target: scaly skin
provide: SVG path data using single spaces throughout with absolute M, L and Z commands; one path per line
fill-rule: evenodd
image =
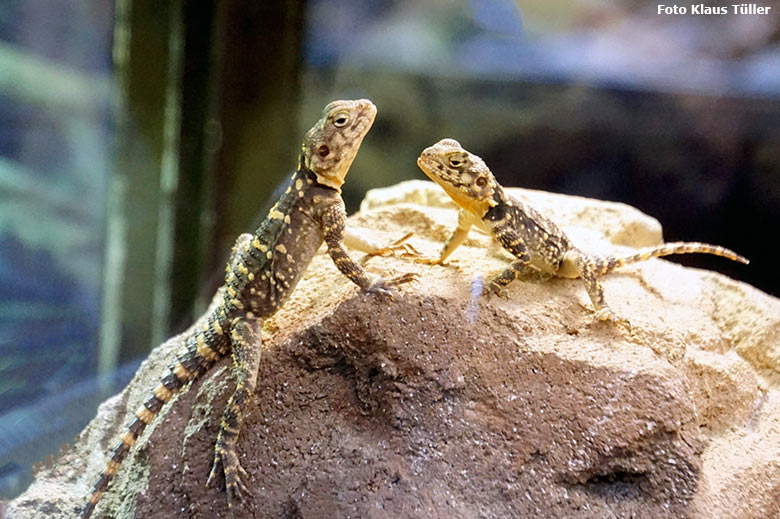
M 366 134 L 374 121 L 377 108 L 368 100 L 352 101 L 335 101 L 326 106 L 320 119 L 305 136 L 297 169 L 292 175 L 288 188 L 254 234 L 242 234 L 237 240 L 226 268 L 226 276 L 219 303 L 207 317 L 202 328 L 185 339 L 186 346 L 170 367 L 170 371 L 136 412 L 134 418 L 116 446 L 81 513 L 83 519 L 89 518 L 101 496 L 139 436 L 167 401 L 190 382 L 208 371 L 217 360 L 229 354 L 233 356 L 236 387 L 225 409 L 215 448 L 214 464 L 206 484 L 211 485 L 224 474 L 228 506 L 232 517 L 234 505 L 250 492 L 244 482 L 249 477 L 239 464 L 236 446 L 246 408 L 254 392 L 261 349 L 260 344 L 262 323 L 279 309 L 289 297 L 316 252 L 324 241 L 337 269 L 364 291 L 390 295 L 394 286 L 414 280 L 414 274 L 406 274 L 389 280 L 371 279 L 361 266 L 350 258 L 344 247 L 346 214 L 340 188 Z M 351 244 L 370 254 L 409 253 L 414 251 L 403 244 L 381 247 L 348 234 Z
M 476 225 L 491 236 L 516 258 L 504 271 L 494 277 L 483 290 L 487 293 L 502 294 L 506 287 L 527 270 L 568 278 L 582 278 L 599 319 L 608 319 L 628 324 L 616 317 L 605 301 L 603 290 L 597 278 L 627 264 L 672 254 L 703 253 L 716 255 L 747 264 L 747 259 L 724 247 L 694 242 L 676 242 L 643 249 L 634 254 L 625 256 L 593 256 L 574 247 L 564 232 L 554 223 L 526 204 L 507 195 L 481 158 L 465 150 L 454 139 L 444 139 L 425 149 L 416 162 L 426 175 L 443 188 L 459 207 L 458 226 L 451 235 L 437 259 L 418 259 L 423 263 L 442 264 L 466 238 L 471 227 Z

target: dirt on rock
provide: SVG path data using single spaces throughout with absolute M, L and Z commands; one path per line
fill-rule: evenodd
M 393 299 L 360 293 L 336 271 L 325 254 L 318 255 L 292 299 L 264 328 L 263 353 L 256 391 L 237 446 L 252 495 L 235 511 L 235 518 L 649 518 L 778 518 L 780 442 L 777 366 L 772 365 L 772 329 L 780 323 L 780 302 L 738 282 L 656 260 L 604 280 L 607 298 L 616 312 L 632 321 L 632 332 L 594 320 L 580 280 L 533 280 L 512 284 L 508 299 L 475 300 L 472 285 L 507 262 L 484 236 L 474 235 L 445 266 L 429 267 L 402 258 L 371 258 L 366 268 L 381 275 L 418 271 L 421 283 L 402 288 Z M 222 411 L 233 387 L 229 359 L 225 359 L 166 406 L 128 457 L 96 511 L 95 518 L 228 518 L 225 491 L 205 488 Z M 73 517 L 127 418 L 162 374 L 182 339 L 177 336 L 155 350 L 125 391 L 107 402 L 70 451 L 55 466 L 39 472 L 31 488 L 8 506 L 8 519 Z M 454 220 L 454 212 L 426 182 L 376 193 L 351 224 L 374 227 L 378 239 L 395 237 L 414 227 L 413 245 L 431 256 L 442 246 L 440 236 Z M 661 238 L 657 223 L 634 210 L 609 208 L 625 216 L 620 229 L 634 229 L 643 242 Z M 605 224 L 590 224 L 600 203 L 577 198 L 564 222 L 575 224 L 580 209 L 589 228 L 571 228 L 572 235 L 589 238 Z M 616 228 L 612 236 L 624 246 L 627 234 Z
M 464 306 L 438 297 L 402 296 L 391 302 L 373 296 L 357 295 L 341 303 L 331 315 L 264 355 L 255 402 L 245 422 L 239 449 L 254 493 L 246 517 L 411 517 L 573 517 L 683 517 L 696 488 L 702 442 L 691 401 L 683 391 L 648 374 L 615 372 L 533 351 L 521 329 L 499 311 L 483 311 L 471 324 L 464 319 Z M 150 438 L 146 453 L 151 475 L 148 490 L 136 503 L 136 517 L 167 519 L 172 510 L 186 510 L 191 518 L 227 517 L 224 493 L 204 488 L 221 411 L 230 389 L 227 383 L 212 401 L 205 396 L 209 378 L 191 389 Z M 189 436 L 184 433 L 193 421 L 208 423 Z

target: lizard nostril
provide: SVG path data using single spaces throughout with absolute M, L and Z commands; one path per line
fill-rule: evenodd
M 324 158 L 328 156 L 330 152 L 329 148 L 327 145 L 323 145 L 319 147 L 317 151 L 318 155 L 322 158 Z

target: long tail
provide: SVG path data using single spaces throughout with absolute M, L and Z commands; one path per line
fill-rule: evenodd
M 672 242 L 653 247 L 642 249 L 635 254 L 619 257 L 612 256 L 600 257 L 595 258 L 596 266 L 595 270 L 597 275 L 603 275 L 611 272 L 627 264 L 643 261 L 656 257 L 660 257 L 675 254 L 701 253 L 714 255 L 724 257 L 741 263 L 748 264 L 749 260 L 729 249 L 719 246 L 696 242 Z
M 93 488 L 88 500 L 81 512 L 81 519 L 89 519 L 96 505 L 131 448 L 154 417 L 171 397 L 182 389 L 186 384 L 205 372 L 216 360 L 226 355 L 228 348 L 227 330 L 222 329 L 227 326 L 224 308 L 217 308 L 205 322 L 202 331 L 187 337 L 185 350 L 177 356 L 177 361 L 169 366 L 170 372 L 152 392 L 148 399 L 136 410 L 134 418 L 112 451 L 110 458 Z

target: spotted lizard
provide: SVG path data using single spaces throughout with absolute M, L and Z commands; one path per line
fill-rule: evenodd
M 625 320 L 617 318 L 605 301 L 603 289 L 597 278 L 627 264 L 673 254 L 694 253 L 712 254 L 747 264 L 747 259 L 724 247 L 695 242 L 673 242 L 643 249 L 626 256 L 597 256 L 589 254 L 575 247 L 564 232 L 554 223 L 527 204 L 508 195 L 481 158 L 469 152 L 453 139 L 444 139 L 422 151 L 417 161 L 419 168 L 449 195 L 459 208 L 457 227 L 447 241 L 438 258 L 418 258 L 417 261 L 430 264 L 442 264 L 466 238 L 472 225 L 484 231 L 517 259 L 485 285 L 482 293 L 503 295 L 505 289 L 512 281 L 530 271 L 566 278 L 582 278 L 598 319 L 628 324 Z
M 82 519 L 88 518 L 128 453 L 149 423 L 171 397 L 211 368 L 217 360 L 230 354 L 234 360 L 233 374 L 236 380 L 236 387 L 225 409 L 216 442 L 213 466 L 206 483 L 210 486 L 223 474 L 231 518 L 234 506 L 249 492 L 244 482 L 249 477 L 239 463 L 236 446 L 246 408 L 254 393 L 260 354 L 261 328 L 263 321 L 274 314 L 287 300 L 323 241 L 332 260 L 339 271 L 364 291 L 390 296 L 395 286 L 414 280 L 415 274 L 405 274 L 388 280 L 370 277 L 361 265 L 352 260 L 345 250 L 345 243 L 370 254 L 386 254 L 397 250 L 395 246 L 381 247 L 345 229 L 345 209 L 341 194 L 341 186 L 365 136 L 374 121 L 376 109 L 370 100 L 333 101 L 324 108 L 321 119 L 305 134 L 297 168 L 292 175 L 287 189 L 255 232 L 239 235 L 226 267 L 225 283 L 218 295 L 220 300 L 202 321 L 204 325 L 185 338 L 185 346 L 170 366 L 170 370 L 139 408 L 111 455 L 81 512 Z

